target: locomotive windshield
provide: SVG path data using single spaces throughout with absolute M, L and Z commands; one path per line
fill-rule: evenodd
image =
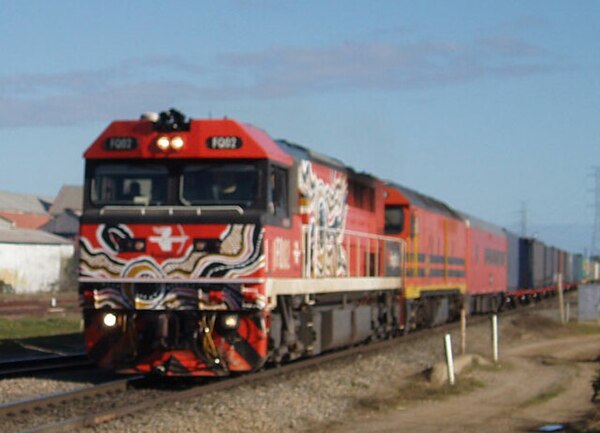
M 137 205 L 144 206 L 165 204 L 167 199 L 169 174 L 166 167 L 158 165 L 144 164 L 146 165 L 121 163 L 119 164 L 107 164 L 96 167 L 92 181 L 91 194 L 91 199 L 94 204 L 101 205 Z
M 252 162 L 217 162 L 201 163 L 185 161 L 165 164 L 151 163 L 107 162 L 93 166 L 90 176 L 89 189 L 91 203 L 96 206 L 237 206 L 244 208 L 258 208 L 259 197 L 265 197 L 259 190 L 262 181 L 261 170 L 265 169 L 259 164 Z
M 180 199 L 184 204 L 213 205 L 219 204 L 228 205 L 239 205 L 243 207 L 255 207 L 258 194 L 258 170 L 256 164 L 246 163 L 228 163 L 221 164 L 195 164 L 185 167 L 182 172 L 180 190 Z

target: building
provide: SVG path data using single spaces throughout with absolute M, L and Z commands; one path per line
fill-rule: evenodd
M 3 229 L 14 228 L 14 224 L 13 221 L 12 221 L 7 218 L 0 216 L 0 229 Z
M 79 218 L 82 212 L 83 194 L 83 190 L 82 186 L 64 185 L 48 210 L 51 220 L 39 228 L 40 229 L 72 240 L 77 242 L 79 230 Z
M 0 293 L 24 293 L 75 288 L 77 275 L 76 252 L 83 193 L 82 187 L 68 185 L 62 187 L 55 199 L 29 194 L 12 193 L 0 191 Z
M 48 197 L 44 197 L 28 194 L 24 194 L 0 191 L 0 217 L 13 223 L 16 228 L 31 229 L 37 229 L 48 222 L 51 218 L 49 212 L 53 199 Z
M 52 234 L 37 230 L 6 227 L 0 223 L 0 293 L 29 293 L 65 289 L 67 285 L 72 284 L 74 249 L 72 241 Z

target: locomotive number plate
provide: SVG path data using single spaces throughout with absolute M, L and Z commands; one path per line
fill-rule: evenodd
M 137 148 L 137 140 L 132 137 L 110 137 L 105 141 L 104 146 L 106 150 L 113 151 L 128 151 L 133 150 Z
M 206 144 L 209 149 L 218 150 L 233 150 L 238 149 L 242 147 L 242 142 L 241 138 L 234 136 L 214 136 L 208 138 Z

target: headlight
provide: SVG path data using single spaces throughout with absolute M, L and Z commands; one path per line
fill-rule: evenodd
M 226 313 L 228 314 L 223 314 L 221 317 L 221 324 L 224 329 L 231 330 L 237 329 L 237 328 L 239 324 L 239 318 L 237 314 L 236 314 Z
M 168 137 L 164 136 L 161 136 L 156 142 L 156 144 L 159 149 L 163 151 L 167 151 L 169 149 L 170 145 L 170 141 Z
M 184 141 L 182 137 L 178 136 L 175 137 L 170 140 L 170 145 L 173 150 L 178 151 L 182 149 L 184 145 Z
M 170 150 L 179 151 L 184 148 L 185 142 L 182 136 L 176 136 L 171 138 L 167 136 L 161 136 L 156 140 L 156 145 L 161 151 L 166 152 Z
M 117 317 L 115 314 L 111 313 L 107 313 L 104 315 L 103 322 L 106 327 L 107 327 L 111 328 L 115 326 L 117 322 Z

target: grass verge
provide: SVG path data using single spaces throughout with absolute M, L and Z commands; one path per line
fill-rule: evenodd
M 566 390 L 565 386 L 561 384 L 554 384 L 547 388 L 543 391 L 534 397 L 524 403 L 524 407 L 528 407 L 545 403 L 553 399 L 562 393 Z
M 0 340 L 18 339 L 49 336 L 64 334 L 76 333 L 80 331 L 80 325 L 81 317 L 77 314 L 63 316 L 51 316 L 33 317 L 29 316 L 17 317 L 0 317 Z
M 573 322 L 566 325 L 569 329 L 578 334 L 587 335 L 600 334 L 600 325 L 596 322 L 583 322 L 581 323 Z

